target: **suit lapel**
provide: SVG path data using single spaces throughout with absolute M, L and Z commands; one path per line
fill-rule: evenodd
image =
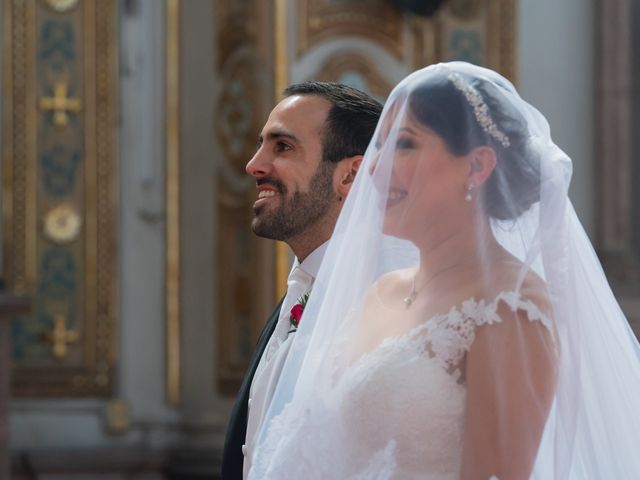
M 229 421 L 223 454 L 222 475 L 225 480 L 241 479 L 243 466 L 242 444 L 245 440 L 247 424 L 247 405 L 251 384 L 261 357 L 276 326 L 284 298 L 283 297 L 273 311 L 261 333 L 247 372 L 244 378 L 235 402 Z

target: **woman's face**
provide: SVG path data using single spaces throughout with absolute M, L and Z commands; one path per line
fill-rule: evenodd
M 427 127 L 418 122 L 412 115 L 405 115 L 398 125 L 397 133 L 390 130 L 394 120 L 392 112 L 383 124 L 381 134 L 377 141 L 380 156 L 377 161 L 386 161 L 391 154 L 393 158 L 389 182 L 389 189 L 384 226 L 384 233 L 397 237 L 412 240 L 422 239 L 427 232 L 433 233 L 435 229 L 448 229 L 454 222 L 462 219 L 469 208 L 469 204 L 465 200 L 468 184 L 470 164 L 467 158 L 454 155 L 449 152 L 443 138 Z

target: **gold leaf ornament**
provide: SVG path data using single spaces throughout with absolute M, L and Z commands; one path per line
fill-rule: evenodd
M 80 216 L 76 208 L 69 204 L 62 204 L 53 208 L 46 213 L 44 220 L 44 233 L 47 238 L 52 241 L 59 244 L 69 243 L 77 238 L 80 232 L 82 221 Z
M 45 0 L 44 2 L 48 7 L 57 12 L 66 12 L 76 7 L 80 0 Z

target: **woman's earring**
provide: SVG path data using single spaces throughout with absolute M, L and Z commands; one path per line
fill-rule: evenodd
M 472 198 L 472 194 L 471 193 L 474 187 L 473 183 L 472 183 L 468 186 L 467 191 L 467 192 L 465 196 L 465 200 L 468 202 L 471 202 Z

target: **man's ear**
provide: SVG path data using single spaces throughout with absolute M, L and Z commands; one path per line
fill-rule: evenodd
M 484 184 L 493 172 L 495 168 L 497 160 L 495 151 L 491 148 L 486 146 L 482 146 L 474 149 L 470 154 L 469 184 L 477 188 Z
M 334 182 L 336 191 L 340 199 L 344 201 L 355 179 L 355 177 L 363 159 L 363 155 L 358 155 L 342 159 L 336 168 L 334 176 Z

